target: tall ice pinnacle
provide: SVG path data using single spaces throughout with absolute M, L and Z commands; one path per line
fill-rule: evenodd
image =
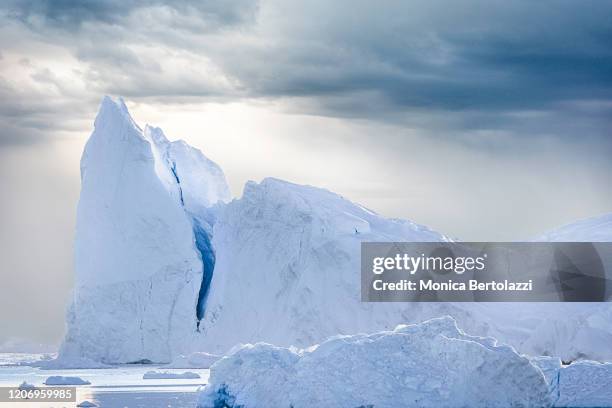
M 173 157 L 171 148 L 175 142 L 169 143 L 159 129 L 154 140 L 135 123 L 122 100 L 116 102 L 105 96 L 95 122 L 95 129 L 86 145 L 81 162 L 82 189 L 78 206 L 75 246 L 75 270 L 76 280 L 73 303 L 68 313 L 68 331 L 59 357 L 68 360 L 92 360 L 107 363 L 124 363 L 140 361 L 167 362 L 177 353 L 188 349 L 196 332 L 197 310 L 204 277 L 213 271 L 205 269 L 204 254 L 199 247 L 196 236 L 202 217 L 210 230 L 215 214 L 207 208 L 220 201 L 228 201 L 229 193 L 222 171 L 215 181 L 222 187 L 207 186 L 204 177 L 194 179 L 206 169 L 191 162 L 182 163 L 183 157 Z M 220 189 L 220 194 L 211 193 L 212 199 L 197 208 L 186 208 L 184 199 L 195 194 L 190 189 L 206 191 Z M 184 183 L 179 179 L 175 171 L 183 165 L 196 169 Z M 198 153 L 205 164 L 212 163 L 197 150 L 189 147 Z

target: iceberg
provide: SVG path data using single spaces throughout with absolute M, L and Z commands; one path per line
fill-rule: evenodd
M 45 380 L 44 384 L 50 386 L 78 385 L 90 385 L 90 382 L 79 377 L 65 376 L 50 376 Z
M 213 244 L 216 249 L 217 261 L 207 304 L 207 312 L 201 324 L 202 335 L 201 349 L 223 355 L 233 344 L 266 342 L 280 346 L 307 347 L 334 335 L 393 329 L 398 324 L 418 322 L 443 315 L 451 315 L 468 331 L 477 335 L 494 337 L 526 354 L 556 356 L 566 360 L 586 359 L 612 360 L 612 349 L 605 344 L 612 344 L 612 305 L 608 303 L 365 303 L 360 300 L 360 244 L 364 241 L 447 241 L 449 237 L 412 222 L 385 218 L 332 192 L 309 186 L 302 186 L 269 177 L 260 183 L 247 182 L 242 197 L 229 203 L 220 215 L 214 229 Z
M 67 333 L 58 357 L 67 365 L 74 361 L 90 360 L 111 364 L 143 361 L 170 362 L 177 353 L 190 351 L 198 319 L 198 304 L 204 283 L 212 273 L 212 266 L 202 261 L 212 256 L 207 238 L 215 217 L 213 206 L 229 199 L 229 190 L 220 168 L 183 142 L 168 142 L 160 130 L 148 127 L 143 131 L 131 117 L 124 103 L 105 97 L 95 121 L 94 130 L 86 145 L 81 162 L 82 189 L 78 206 L 75 246 L 75 269 L 76 281 L 73 299 L 67 318 Z
M 25 381 L 23 381 L 18 387 L 19 390 L 35 390 L 37 387 L 35 385 L 28 383 Z
M 518 354 L 509 346 L 498 345 L 494 339 L 470 336 L 459 330 L 451 317 L 445 317 L 427 321 L 416 325 L 401 325 L 391 331 L 349 336 L 337 336 L 306 350 L 293 350 L 262 343 L 244 346 L 212 366 L 209 384 L 202 390 L 199 400 L 198 408 L 235 407 L 291 407 L 295 408 L 310 407 L 506 407 L 514 406 L 549 407 L 553 402 L 543 373 L 525 357 Z
M 445 236 L 412 222 L 385 218 L 332 192 L 314 187 L 299 185 L 268 177 L 260 183 L 248 182 L 241 197 L 227 205 L 215 224 L 213 238 L 217 258 L 205 315 L 200 327 L 202 331 L 201 349 L 221 355 L 235 344 L 263 341 L 279 345 L 305 347 L 337 334 L 350 334 L 367 331 L 393 329 L 397 324 L 419 318 L 419 306 L 360 302 L 360 246 L 362 241 L 434 241 L 449 240 Z M 434 305 L 436 317 L 456 309 L 454 305 Z
M 222 169 L 184 141 L 169 141 L 161 129 L 147 125 L 142 130 L 131 117 L 123 101 L 106 97 L 102 102 L 92 134 L 85 147 L 81 163 L 82 187 L 78 208 L 75 247 L 75 291 L 67 316 L 67 332 L 55 366 L 77 367 L 141 362 L 168 363 L 199 352 L 206 356 L 201 363 L 208 365 L 238 344 L 266 342 L 282 347 L 308 347 L 332 336 L 392 330 L 399 324 L 414 323 L 451 314 L 462 328 L 475 335 L 492 336 L 526 354 L 555 356 L 567 361 L 581 359 L 612 360 L 612 322 L 612 309 L 609 304 L 363 303 L 360 297 L 360 244 L 365 241 L 450 241 L 450 237 L 410 221 L 386 218 L 331 191 L 272 178 L 246 184 L 241 197 L 232 200 Z M 610 215 L 576 223 L 539 238 L 543 240 L 611 240 Z
M 90 408 L 97 407 L 97 405 L 87 400 L 82 402 L 77 405 L 78 408 Z

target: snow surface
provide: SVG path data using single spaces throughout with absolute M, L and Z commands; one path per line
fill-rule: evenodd
M 612 364 L 592 361 L 578 361 L 564 367 L 558 358 L 546 357 L 531 358 L 532 363 L 539 367 L 544 374 L 549 385 L 550 393 L 556 406 L 561 407 L 612 407 Z
M 551 402 L 547 384 L 541 371 L 508 346 L 498 346 L 494 339 L 469 336 L 459 330 L 451 317 L 429 320 L 419 325 L 399 326 L 394 330 L 365 335 L 338 336 L 308 350 L 297 351 L 261 343 L 244 347 L 213 365 L 209 383 L 200 395 L 199 408 L 212 408 L 221 406 L 268 407 L 396 407 L 498 407 L 521 406 L 535 407 L 550 406 Z
M 72 385 L 90 385 L 91 383 L 79 377 L 63 376 L 50 376 L 45 380 L 44 384 L 51 386 Z
M 147 380 L 152 379 L 198 379 L 202 377 L 199 374 L 191 372 L 176 373 L 165 371 L 161 372 L 157 371 L 148 371 L 143 375 L 143 379 Z
M 612 406 L 612 363 L 604 364 L 591 361 L 580 361 L 560 369 L 559 376 L 559 385 L 560 393 L 555 405 L 566 407 L 608 407 Z

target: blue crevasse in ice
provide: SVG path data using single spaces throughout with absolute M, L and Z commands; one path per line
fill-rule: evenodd
M 204 315 L 206 299 L 212 279 L 215 263 L 215 254 L 212 245 L 212 225 L 209 224 L 213 222 L 214 218 L 209 216 L 209 221 L 199 220 L 198 217 L 190 214 L 185 207 L 186 212 L 190 216 L 193 227 L 193 231 L 196 247 L 200 255 L 202 262 L 202 279 L 196 306 L 197 328 L 199 332 L 199 323 L 202 319 Z M 178 175 L 176 161 L 168 162 L 168 166 L 177 184 L 180 201 L 182 206 L 186 206 L 180 179 Z
M 180 201 L 193 226 L 193 231 L 196 248 L 200 255 L 202 262 L 202 278 L 196 306 L 197 330 L 199 331 L 200 322 L 204 316 L 206 300 L 212 279 L 215 263 L 215 254 L 212 245 L 212 226 L 214 223 L 214 217 L 208 209 L 199 208 L 200 217 L 191 213 L 186 206 L 181 180 L 178 173 L 176 161 L 168 159 L 167 164 L 176 184 Z
M 215 254 L 214 249 L 212 246 L 210 228 L 205 228 L 200 221 L 195 218 L 193 220 L 193 228 L 196 246 L 201 255 L 203 266 L 203 274 L 196 309 L 196 314 L 198 322 L 198 330 L 199 328 L 199 322 L 203 319 L 205 310 L 206 300 L 210 287 L 214 271 L 215 263 Z
M 219 203 L 229 201 L 230 195 L 225 177 L 221 169 L 198 150 L 181 141 L 169 142 L 161 129 L 147 126 L 145 130 L 145 134 L 155 147 L 156 160 L 162 164 L 159 174 L 160 178 L 166 180 L 167 189 L 179 202 L 191 222 L 195 247 L 200 256 L 202 264 L 202 277 L 196 305 L 197 328 L 199 331 L 199 322 L 203 319 L 207 297 L 215 266 L 215 253 L 212 244 L 212 232 L 216 217 L 214 207 Z
M 202 262 L 202 279 L 198 296 L 196 308 L 197 326 L 199 332 L 199 325 L 204 315 L 206 301 L 213 275 L 215 263 L 215 254 L 212 245 L 212 225 L 208 224 L 213 222 L 214 218 L 209 216 L 209 221 L 201 220 L 198 217 L 191 214 L 185 209 L 186 213 L 191 219 L 196 248 L 200 255 Z M 185 207 L 185 202 L 181 182 L 176 169 L 176 162 L 171 162 L 169 168 L 177 183 L 181 204 Z

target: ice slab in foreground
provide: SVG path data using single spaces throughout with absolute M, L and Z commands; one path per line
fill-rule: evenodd
M 559 397 L 555 405 L 562 407 L 608 407 L 612 406 L 612 364 L 603 364 L 591 361 L 580 361 L 560 369 L 559 374 Z
M 253 408 L 264 407 L 361 407 L 365 406 L 386 407 L 465 407 L 499 407 L 518 406 L 539 407 L 552 405 L 548 385 L 542 372 L 510 347 L 496 344 L 494 339 L 469 336 L 459 330 L 451 317 L 430 320 L 417 325 L 399 326 L 394 330 L 366 335 L 340 336 L 329 340 L 309 350 L 297 351 L 265 344 L 247 345 L 213 365 L 209 382 L 199 398 L 199 408 L 215 408 L 220 406 Z
M 532 357 L 532 362 L 542 370 L 548 382 L 551 395 L 554 401 L 554 405 L 560 407 L 612 407 L 612 402 L 612 364 L 589 361 L 578 361 L 566 366 L 562 365 L 560 359 L 549 357 Z

